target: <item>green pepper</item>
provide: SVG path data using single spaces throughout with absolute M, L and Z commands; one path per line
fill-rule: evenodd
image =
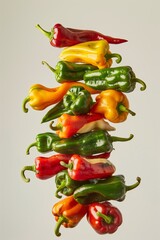
M 60 61 L 56 64 L 55 68 L 51 67 L 47 62 L 43 61 L 42 64 L 44 64 L 48 66 L 51 71 L 55 74 L 56 81 L 60 83 L 76 81 L 78 81 L 82 80 L 85 73 L 85 72 L 90 71 L 97 69 L 97 67 L 90 64 L 83 64 L 73 63 L 65 61 Z
M 136 78 L 135 74 L 130 66 L 120 66 L 122 67 L 108 68 L 101 69 L 99 70 L 89 71 L 84 74 L 84 80 L 86 85 L 98 90 L 103 90 L 112 89 L 117 90 L 123 92 L 132 92 L 135 88 L 137 82 L 138 82 L 142 85 L 141 89 L 142 91 L 146 89 L 146 84 L 141 80 L 137 78 Z
M 133 137 L 132 133 L 128 138 L 117 137 L 115 136 L 110 136 L 108 132 L 104 130 L 99 129 L 90 132 L 79 134 L 74 135 L 73 137 L 61 139 L 55 134 L 54 133 L 44 133 L 44 140 L 43 138 L 43 134 L 40 134 L 41 138 L 37 137 L 36 138 L 37 142 L 36 142 L 32 144 L 28 147 L 27 152 L 29 155 L 29 151 L 32 146 L 36 146 L 38 151 L 43 152 L 54 151 L 59 153 L 70 154 L 78 154 L 84 156 L 90 156 L 94 154 L 102 153 L 107 152 L 111 152 L 113 149 L 113 144 L 111 143 L 118 141 L 128 141 L 132 139 Z M 53 141 L 52 139 L 52 135 L 53 134 Z M 48 142 L 47 139 L 47 135 L 48 137 Z
M 78 203 L 83 204 L 90 204 L 90 203 L 106 201 L 112 200 L 123 201 L 125 198 L 126 192 L 135 188 L 139 185 L 141 181 L 141 177 L 137 177 L 137 182 L 132 185 L 128 186 L 125 185 L 125 179 L 123 175 L 115 175 L 117 176 L 112 176 L 107 178 L 103 180 L 96 180 L 95 178 L 95 183 L 90 184 L 85 184 L 81 186 L 75 190 L 73 196 Z
M 68 196 L 72 195 L 77 188 L 84 184 L 90 182 L 88 181 L 78 181 L 74 180 L 69 176 L 68 171 L 69 170 L 62 170 L 64 171 L 60 171 L 55 177 L 56 188 L 57 188 L 55 195 L 56 197 L 60 198 L 63 196 L 59 195 L 59 192 L 63 194 L 64 195 Z
M 62 100 L 56 105 L 46 113 L 42 120 L 42 123 L 47 122 L 51 120 L 55 119 L 59 117 L 64 113 L 67 113 L 71 115 L 78 115 L 85 114 L 89 112 L 93 104 L 91 93 L 89 92 L 81 86 L 74 86 L 70 88 L 64 96 Z

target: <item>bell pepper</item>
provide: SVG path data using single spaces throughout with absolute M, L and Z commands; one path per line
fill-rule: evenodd
M 35 172 L 37 178 L 43 180 L 45 180 L 54 176 L 58 173 L 66 168 L 59 163 L 63 160 L 66 164 L 68 162 L 71 157 L 71 155 L 67 154 L 56 154 L 49 157 L 45 157 L 41 156 L 35 158 L 35 164 L 31 166 L 25 166 L 21 171 L 21 176 L 24 181 L 28 183 L 29 181 L 30 183 L 30 179 L 25 177 L 25 171 L 31 171 Z
M 111 204 L 110 202 L 106 201 L 104 202 L 99 202 L 93 203 L 88 206 L 87 217 L 87 219 L 90 224 L 95 231 L 99 234 L 111 234 L 117 231 L 118 227 L 122 224 L 123 220 L 122 215 L 119 209 Z
M 106 119 L 114 123 L 118 123 L 123 122 L 127 119 L 129 113 L 130 114 L 134 117 L 135 113 L 129 109 L 129 102 L 127 96 L 123 93 L 119 91 L 110 89 L 109 90 L 105 90 L 100 93 L 100 94 L 96 96 L 96 101 L 91 110 L 92 113 L 96 113 L 103 114 Z
M 87 212 L 87 207 L 84 205 L 79 204 L 73 197 L 72 195 L 61 200 L 53 205 L 52 212 L 53 216 L 54 216 L 57 223 L 55 227 L 55 234 L 56 236 L 60 236 L 61 234 L 59 230 L 62 224 L 65 228 L 72 228 L 76 226 L 86 214 Z
M 42 64 L 44 64 L 48 66 L 51 71 L 55 74 L 56 81 L 60 83 L 69 82 L 78 81 L 82 80 L 85 73 L 85 72 L 90 71 L 97 69 L 98 68 L 90 64 L 82 64 L 72 63 L 65 61 L 60 61 L 57 63 L 55 68 L 51 67 L 47 62 L 43 61 Z
M 108 201 L 111 200 L 122 201 L 125 199 L 126 193 L 127 192 L 135 188 L 140 184 L 141 178 L 137 176 L 137 182 L 132 185 L 128 186 L 125 185 L 125 180 L 123 175 L 115 175 L 102 180 L 101 179 L 94 182 L 96 183 L 92 184 L 86 184 L 81 186 L 74 191 L 73 197 L 74 197 L 76 201 L 82 204 L 88 204 L 96 202 Z
M 29 103 L 31 107 L 35 110 L 43 110 L 47 107 L 53 104 L 55 104 L 62 100 L 63 98 L 63 97 L 70 88 L 74 86 L 81 86 L 83 87 L 92 94 L 95 94 L 99 92 L 98 90 L 95 90 L 87 86 L 86 84 L 78 82 L 67 82 L 62 84 L 58 87 L 54 88 L 48 88 L 40 84 L 35 84 L 32 86 L 30 88 L 28 96 L 23 100 L 23 106 L 22 104 L 23 110 L 24 112 L 28 112 L 28 108 L 26 106 L 27 103 Z
M 146 89 L 146 84 L 141 80 L 137 78 L 136 78 L 135 74 L 130 66 L 122 66 L 120 67 L 110 68 L 106 68 L 97 70 L 89 71 L 84 74 L 84 80 L 86 85 L 93 88 L 97 90 L 103 90 L 112 89 L 117 90 L 123 92 L 131 92 L 135 89 L 136 85 L 137 82 L 141 84 L 142 85 L 140 89 L 142 91 Z
M 62 50 L 59 56 L 61 60 L 71 62 L 92 64 L 94 66 L 98 67 L 99 69 L 112 67 L 111 66 L 112 64 L 112 58 L 114 57 L 118 58 L 116 60 L 117 64 L 121 62 L 121 57 L 119 54 L 115 53 L 111 53 L 109 49 L 109 45 L 107 41 L 105 40 L 98 40 L 96 41 L 92 41 L 76 44 L 76 45 L 65 48 Z
M 104 39 L 108 41 L 109 43 L 114 44 L 118 44 L 123 43 L 128 41 L 125 39 L 117 38 L 105 35 L 96 31 L 90 30 L 84 30 L 71 28 L 65 27 L 62 25 L 58 23 L 51 28 L 51 32 L 49 32 L 45 30 L 38 24 L 36 26 L 45 36 L 49 38 L 50 42 L 50 44 L 54 47 L 62 47 L 71 46 L 82 42 L 91 41 L 102 39 Z
M 78 115 L 85 114 L 89 112 L 93 104 L 93 100 L 91 94 L 81 86 L 74 86 L 70 88 L 63 97 L 63 98 L 59 103 L 55 105 L 46 113 L 41 122 L 42 123 L 47 122 L 54 119 L 59 117 L 63 114 L 66 113 L 72 115 Z
M 113 142 L 120 141 L 128 141 L 132 139 L 133 137 L 132 133 L 128 138 L 117 137 L 115 136 L 110 136 L 108 132 L 103 130 L 95 130 L 90 132 L 81 134 L 77 134 L 74 136 L 70 138 L 63 139 L 59 138 L 57 134 L 51 133 L 42 133 L 37 135 L 36 140 L 34 143 L 30 144 L 28 148 L 27 149 L 26 153 L 29 154 L 30 148 L 34 146 L 37 147 L 38 152 L 43 152 L 54 151 L 59 153 L 68 154 L 78 154 L 84 156 L 89 156 L 93 155 L 107 152 L 111 152 L 113 149 Z
M 108 122 L 104 121 L 103 116 L 100 114 L 91 114 L 77 115 L 73 116 L 69 114 L 63 113 L 58 119 L 56 126 L 53 126 L 53 121 L 51 122 L 50 127 L 53 130 L 55 130 L 57 135 L 61 138 L 68 138 L 78 133 L 83 133 L 88 132 L 95 129 L 102 129 L 108 131 L 115 130 L 115 128 L 111 126 L 110 126 Z
M 88 159 L 82 156 L 75 154 L 74 153 L 68 162 L 68 163 L 61 161 L 61 165 L 67 168 L 68 168 L 68 173 L 71 178 L 72 179 L 78 181 L 83 181 L 93 179 L 99 179 L 106 178 L 110 176 L 114 173 L 116 169 L 115 167 L 108 159 L 104 158 L 100 158 Z

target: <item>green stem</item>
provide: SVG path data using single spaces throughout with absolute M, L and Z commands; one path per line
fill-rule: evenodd
M 52 125 L 54 122 L 55 121 L 51 121 L 50 126 L 49 124 L 50 129 L 55 131 L 58 130 L 63 130 L 61 129 L 64 127 L 60 126 L 60 124 L 56 126 L 52 126 Z
M 25 166 L 21 171 L 21 176 L 23 180 L 27 183 L 31 181 L 30 180 L 29 178 L 26 178 L 25 173 L 26 170 L 36 172 L 36 168 L 34 164 L 33 166 Z
M 95 213 L 98 215 L 96 216 L 102 217 L 100 218 L 104 218 L 103 219 L 107 224 L 111 224 L 113 220 L 111 216 L 108 216 L 100 212 Z
M 68 164 L 62 161 L 60 161 L 60 165 L 64 166 L 65 167 L 70 169 L 71 171 L 73 168 L 73 163 L 70 163 Z
M 28 97 L 26 97 L 23 101 L 22 107 L 24 112 L 27 113 L 28 112 L 28 108 L 26 108 L 26 104 L 30 101 L 30 98 Z
M 54 73 L 57 71 L 52 67 L 45 61 L 42 61 L 42 64 L 45 65 Z
M 122 59 L 121 55 L 116 53 L 107 53 L 105 56 L 106 60 L 108 60 L 114 57 L 118 58 L 116 60 L 117 63 L 120 63 Z
M 137 182 L 132 185 L 128 186 L 126 186 L 126 191 L 129 191 L 135 188 L 140 184 L 141 180 L 141 179 L 142 178 L 138 177 L 136 178 Z
M 55 231 L 54 231 L 56 236 L 61 236 L 61 233 L 59 231 L 60 228 L 63 223 L 67 221 L 67 219 L 65 217 L 61 216 L 60 216 L 55 227 Z
M 34 146 L 37 146 L 37 143 L 35 142 L 31 144 L 30 144 L 27 149 L 26 152 L 27 155 L 31 154 L 30 153 L 30 148 Z
M 140 89 L 142 91 L 144 91 L 146 88 L 146 84 L 144 83 L 145 82 L 140 79 L 136 78 L 132 80 L 135 80 L 133 81 L 140 83 L 142 85 Z
M 131 140 L 134 136 L 133 134 L 129 134 L 131 135 L 127 138 L 118 137 L 114 136 L 111 136 L 111 140 L 112 142 L 121 141 L 127 141 Z
M 64 190 L 65 184 L 64 180 L 63 182 L 62 180 L 62 185 L 61 183 L 60 187 L 58 187 L 55 193 L 55 196 L 58 198 L 62 198 L 62 196 L 58 194 L 63 188 Z
M 49 32 L 45 30 L 38 24 L 36 26 L 37 30 L 38 29 L 46 36 L 51 40 L 52 32 Z
M 117 109 L 119 112 L 127 112 L 133 116 L 137 115 L 136 114 L 136 113 L 127 108 L 122 104 L 120 104 L 122 103 L 118 104 Z

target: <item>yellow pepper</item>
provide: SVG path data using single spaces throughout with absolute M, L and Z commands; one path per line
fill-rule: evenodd
M 99 68 L 100 69 L 105 68 L 109 68 L 112 64 L 112 57 L 117 57 L 116 63 L 117 62 L 118 64 L 121 60 L 121 56 L 120 55 L 115 53 L 111 53 L 109 50 L 109 45 L 107 41 L 105 40 L 98 40 L 96 41 L 91 41 L 78 44 L 68 47 L 63 49 L 59 56 L 61 60 L 70 62 L 74 62 L 91 64 Z
M 42 110 L 51 105 L 56 103 L 60 101 L 69 89 L 73 86 L 82 86 L 92 94 L 95 94 L 99 92 L 98 90 L 95 90 L 90 87 L 89 87 L 83 83 L 79 82 L 67 82 L 62 84 L 58 87 L 52 88 L 48 88 L 40 84 L 35 84 L 32 86 L 31 87 L 29 91 L 29 95 L 24 99 L 23 104 L 23 108 L 24 112 L 28 112 L 28 108 L 26 108 L 26 105 L 29 101 L 30 106 L 35 110 Z
M 130 110 L 129 107 L 129 103 L 128 99 L 125 94 L 119 91 L 114 90 L 110 89 L 112 90 L 107 90 L 103 91 L 96 97 L 96 101 L 91 110 L 94 113 L 98 113 L 103 114 L 106 119 L 114 123 L 117 123 L 125 121 L 127 119 L 128 113 L 129 113 L 134 116 L 136 114 Z

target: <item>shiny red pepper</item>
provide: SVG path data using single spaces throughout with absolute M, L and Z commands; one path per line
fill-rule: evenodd
M 106 158 L 91 158 L 91 159 L 80 156 L 81 155 L 73 154 L 68 163 L 61 162 L 61 163 L 64 167 L 68 167 L 68 173 L 70 177 L 74 180 L 81 181 L 92 179 L 96 179 L 105 178 L 111 176 L 115 171 L 116 170 L 114 165 Z
M 114 207 L 111 203 L 107 202 L 97 202 L 92 204 L 91 204 L 88 206 L 87 219 L 90 224 L 95 231 L 99 234 L 111 234 L 115 232 L 122 223 L 123 219 L 122 220 L 122 215 L 118 208 Z
M 56 24 L 55 24 L 51 30 L 51 32 L 49 32 L 45 30 L 38 24 L 35 26 L 42 31 L 41 32 L 49 38 L 50 42 L 51 45 L 55 47 L 65 47 L 74 45 L 80 43 L 90 41 L 100 40 L 103 39 L 112 44 L 118 44 L 123 43 L 128 41 L 125 39 L 117 38 L 109 36 L 104 35 L 96 31 L 90 30 L 84 30 L 69 28 L 67 28 L 58 23 Z
M 62 161 L 68 164 L 68 162 L 72 155 L 68 154 L 55 154 L 55 155 L 48 157 L 41 157 L 43 156 L 37 157 L 35 159 L 35 165 L 29 166 L 25 166 L 21 171 L 21 175 L 24 181 L 26 182 L 30 182 L 30 178 L 26 178 L 25 173 L 26 170 L 32 171 L 36 173 L 36 177 L 42 180 L 44 180 L 50 178 L 54 176 L 59 172 L 65 169 L 67 169 L 59 163 Z

